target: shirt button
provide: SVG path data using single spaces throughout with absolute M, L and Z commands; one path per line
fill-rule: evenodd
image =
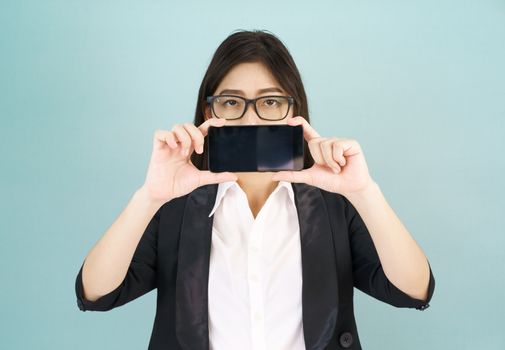
M 349 348 L 353 343 L 353 337 L 351 333 L 349 332 L 345 332 L 341 334 L 339 339 L 340 343 L 340 345 L 344 348 Z
M 426 305 L 422 305 L 419 307 L 417 307 L 417 309 L 422 311 L 429 307 L 429 304 L 424 304 Z

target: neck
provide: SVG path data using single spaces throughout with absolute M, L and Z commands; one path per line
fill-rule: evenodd
M 272 172 L 240 172 L 235 174 L 238 178 L 237 182 L 247 195 L 253 197 L 264 196 L 269 197 L 268 196 L 276 187 L 279 181 L 272 181 L 271 178 L 273 174 Z
M 246 194 L 250 205 L 254 212 L 260 209 L 268 197 L 278 185 L 279 181 L 272 181 L 271 178 L 273 174 L 272 172 L 240 172 L 235 174 L 238 178 L 237 182 L 242 189 Z

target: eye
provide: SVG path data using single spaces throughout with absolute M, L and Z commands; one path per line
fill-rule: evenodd
M 275 108 L 279 107 L 282 103 L 281 99 L 271 98 L 267 98 L 263 100 L 261 104 L 265 107 L 271 108 Z
M 242 103 L 239 99 L 231 97 L 222 97 L 215 100 L 215 101 L 218 105 L 223 107 L 228 108 L 236 107 L 242 104 Z

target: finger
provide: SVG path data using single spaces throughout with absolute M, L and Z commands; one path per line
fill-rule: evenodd
M 191 139 L 189 135 L 185 129 L 180 125 L 175 125 L 172 130 L 175 135 L 177 139 L 181 144 L 181 152 L 184 156 L 189 154 L 189 150 L 191 143 Z
M 166 138 L 169 143 L 169 146 L 173 149 L 177 148 L 178 146 L 174 133 L 169 131 L 167 134 Z
M 306 119 L 301 116 L 297 116 L 292 118 L 288 119 L 288 124 L 292 126 L 299 125 L 303 125 L 304 137 L 307 142 L 315 138 L 321 137 L 320 136 L 314 128 L 308 123 Z
M 275 181 L 285 181 L 297 183 L 304 183 L 308 184 L 313 185 L 313 180 L 311 174 L 310 169 L 303 169 L 305 170 L 297 171 L 280 171 L 276 173 L 272 176 L 272 180 Z
M 173 134 L 169 131 L 163 130 L 155 130 L 153 141 L 154 145 L 153 146 L 159 149 L 165 144 L 166 144 L 173 149 L 177 147 L 177 144 Z
M 333 159 L 335 159 L 342 167 L 345 166 L 346 162 L 346 160 L 343 154 L 344 154 L 344 149 L 341 143 L 335 142 L 332 145 L 332 149 Z
M 190 134 L 195 151 L 200 154 L 204 152 L 203 151 L 204 137 L 200 131 L 196 126 L 191 123 L 185 123 L 183 126 L 186 131 Z
M 361 148 L 359 144 L 356 140 L 348 139 L 340 139 L 342 140 L 338 140 L 338 144 L 342 147 L 343 151 L 343 156 L 347 157 L 349 156 L 353 156 L 358 154 L 361 152 Z
M 320 165 L 324 165 L 325 163 L 324 159 L 321 153 L 321 149 L 320 148 L 319 143 L 325 139 L 322 138 L 316 138 L 318 139 L 313 139 L 308 142 L 309 149 L 313 159 L 314 159 L 315 163 L 319 164 Z
M 211 126 L 219 127 L 225 125 L 226 123 L 226 119 L 214 118 L 210 118 L 199 126 L 198 128 L 204 137 L 207 136 L 208 132 L 208 128 Z
M 199 184 L 199 186 L 203 186 L 203 185 L 219 183 L 229 181 L 237 181 L 238 177 L 234 173 L 228 172 L 213 173 L 208 170 L 203 170 L 205 171 L 200 171 Z
M 324 159 L 326 164 L 325 165 L 329 167 L 337 172 L 338 172 L 342 171 L 339 165 L 335 160 L 333 157 L 332 146 L 332 140 L 327 140 L 325 141 L 320 143 L 320 145 L 321 153 Z

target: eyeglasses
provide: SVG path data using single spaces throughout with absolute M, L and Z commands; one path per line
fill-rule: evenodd
M 247 99 L 241 96 L 231 95 L 218 95 L 216 96 L 207 96 L 207 102 L 211 107 L 213 112 L 216 117 L 229 120 L 240 119 L 245 113 L 249 104 L 253 104 L 256 112 L 260 119 L 267 120 L 283 120 L 288 114 L 291 106 L 294 102 L 293 98 L 289 96 L 263 96 L 253 99 Z

